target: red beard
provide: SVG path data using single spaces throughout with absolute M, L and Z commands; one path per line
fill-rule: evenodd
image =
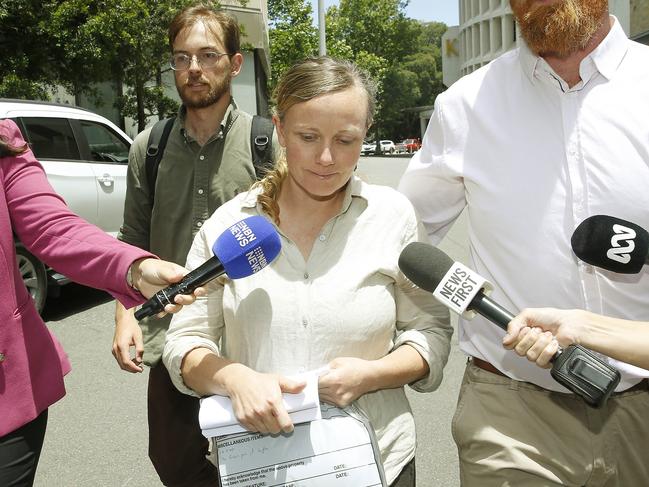
M 535 0 L 510 0 L 510 4 L 521 30 L 522 35 L 530 49 L 538 55 L 552 54 L 560 57 L 565 57 L 586 47 L 588 43 L 607 18 L 608 6 L 608 0 L 561 0 L 551 5 L 534 5 Z

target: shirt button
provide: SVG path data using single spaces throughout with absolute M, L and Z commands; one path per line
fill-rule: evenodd
M 302 323 L 303 326 L 306 327 L 308 323 L 306 318 L 303 318 Z
M 198 227 L 202 227 L 203 223 L 202 222 L 198 222 L 197 225 Z
M 319 240 L 323 242 L 326 240 L 326 236 L 323 234 L 322 234 L 319 236 Z
M 205 159 L 205 156 L 203 155 L 202 154 L 199 158 L 201 161 Z
M 199 192 L 197 193 L 202 195 L 204 192 L 204 190 L 203 189 L 199 189 L 198 191 Z
M 309 274 L 310 273 L 306 272 L 304 274 L 304 279 L 309 279 Z

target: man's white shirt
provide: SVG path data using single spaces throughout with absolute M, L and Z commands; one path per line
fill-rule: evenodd
M 399 187 L 414 203 L 434 245 L 439 242 L 466 205 L 468 214 L 471 267 L 494 285 L 493 299 L 514 313 L 525 307 L 583 308 L 603 315 L 649 321 L 649 267 L 634 275 L 615 274 L 583 263 L 572 252 L 569 241 L 577 225 L 590 215 L 606 214 L 627 220 L 649 229 L 649 48 L 628 40 L 616 19 L 607 37 L 580 65 L 581 82 L 570 89 L 543 59 L 534 55 L 526 46 L 504 54 L 485 67 L 459 80 L 437 99 L 421 150 L 412 159 Z M 501 346 L 503 331 L 479 316 L 469 322 L 460 318 L 459 339 L 462 351 L 491 363 L 508 376 L 559 391 L 567 391 L 552 379 L 550 373 Z M 624 374 L 618 390 L 625 390 L 649 372 L 610 359 Z

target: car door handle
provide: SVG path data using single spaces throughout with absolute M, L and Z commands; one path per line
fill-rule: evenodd
M 103 186 L 108 187 L 112 187 L 114 184 L 114 179 L 111 175 L 107 174 L 105 174 L 102 176 L 97 178 L 97 179 Z

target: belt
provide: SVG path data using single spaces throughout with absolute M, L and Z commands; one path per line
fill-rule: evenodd
M 614 395 L 629 392 L 637 391 L 642 390 L 649 390 L 649 379 L 645 378 L 639 382 L 627 389 L 622 391 L 612 393 Z
M 471 357 L 471 362 L 477 367 L 488 372 L 504 377 L 508 377 L 499 370 L 492 364 L 484 360 L 480 359 L 476 357 Z M 649 379 L 645 378 L 641 380 L 641 381 L 627 389 L 622 391 L 614 392 L 613 395 L 629 392 L 637 391 L 642 390 L 649 390 Z
M 500 376 L 507 377 L 507 376 L 490 363 L 484 360 L 480 359 L 476 357 L 472 357 L 471 362 L 477 367 L 488 372 L 495 374 Z

